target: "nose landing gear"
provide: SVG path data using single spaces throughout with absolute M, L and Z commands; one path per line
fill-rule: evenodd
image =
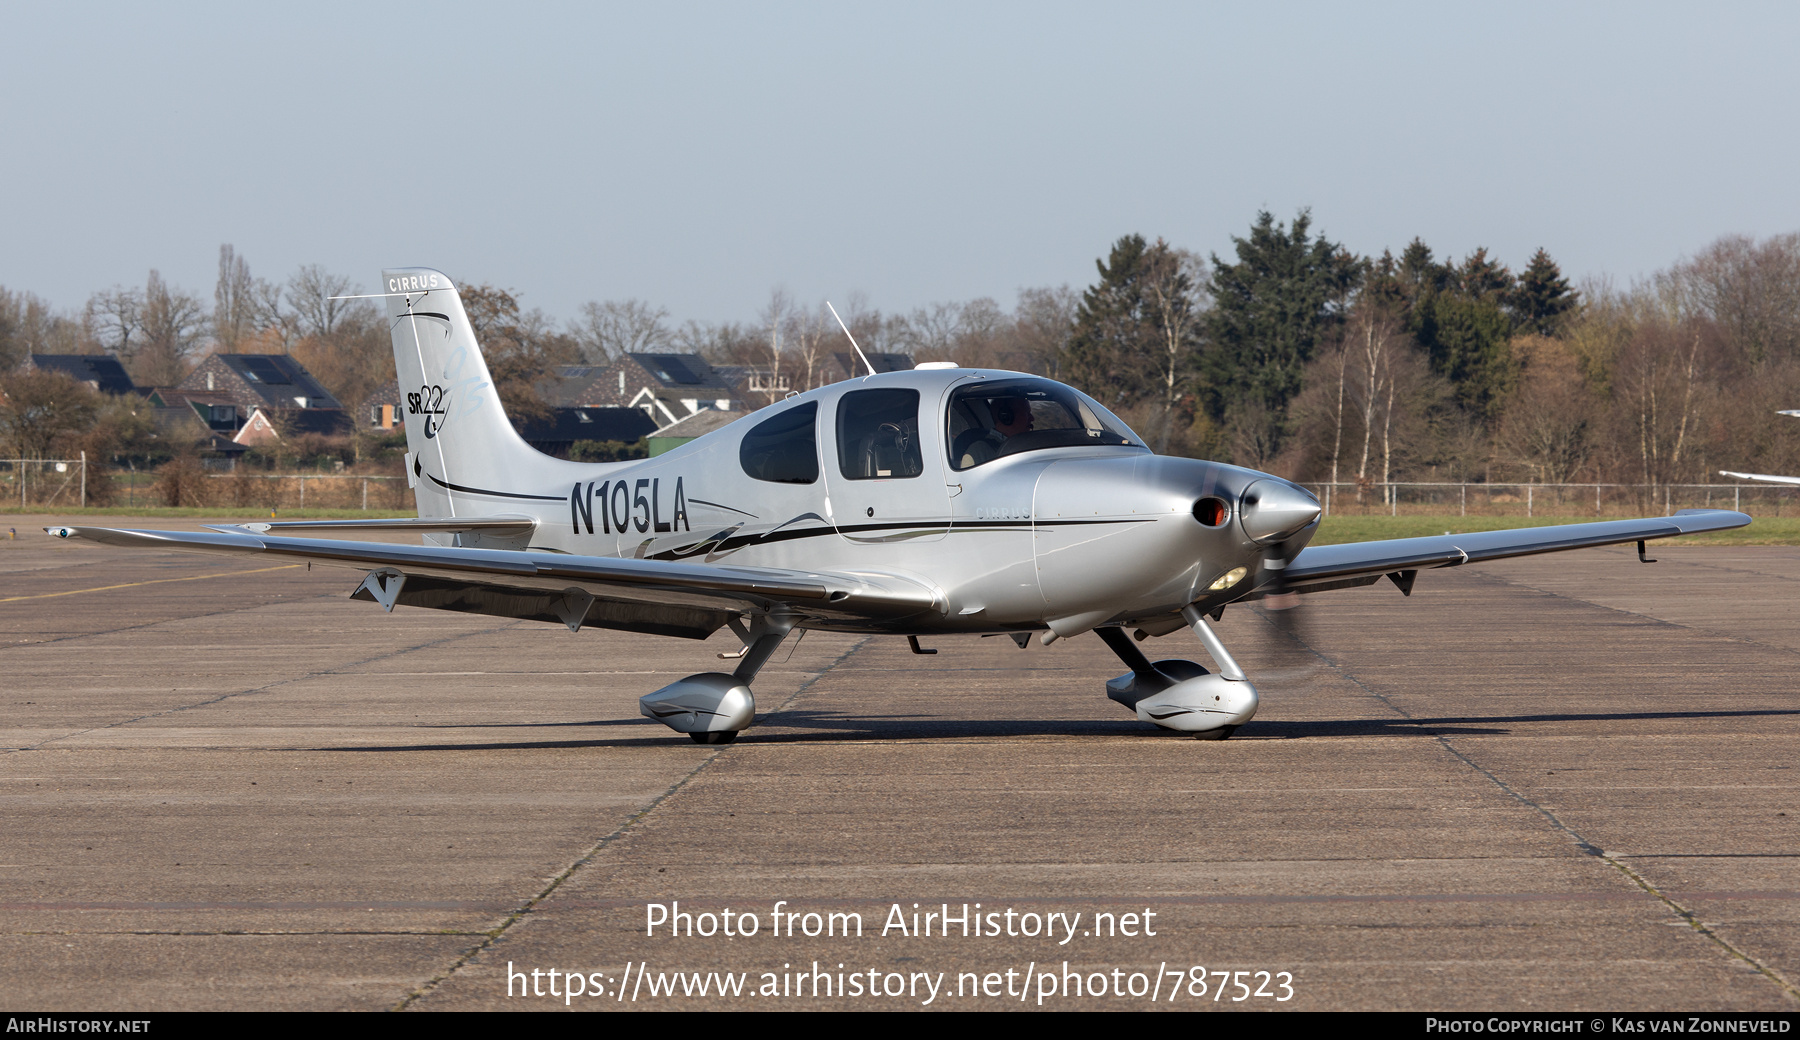
M 1142 721 L 1178 731 L 1193 733 L 1198 739 L 1225 740 L 1255 714 L 1259 699 L 1256 690 L 1197 609 L 1189 605 L 1182 613 L 1220 669 L 1214 675 L 1195 662 L 1175 659 L 1150 662 L 1124 631 L 1116 627 L 1100 628 L 1095 631 L 1132 671 L 1107 682 L 1107 696 L 1134 711 Z

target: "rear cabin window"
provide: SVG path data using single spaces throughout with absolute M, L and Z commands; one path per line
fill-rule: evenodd
M 839 400 L 837 424 L 838 452 L 843 477 L 851 480 L 909 478 L 921 475 L 923 467 L 919 438 L 919 391 L 910 389 L 885 388 L 852 391 Z
M 745 473 L 755 479 L 779 483 L 812 484 L 818 479 L 820 471 L 815 434 L 817 402 L 808 402 L 763 421 L 745 434 L 740 449 L 740 461 Z

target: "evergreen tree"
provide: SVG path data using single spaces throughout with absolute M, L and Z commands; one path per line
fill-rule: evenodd
M 1410 286 L 1410 295 L 1415 300 L 1422 295 L 1442 291 L 1450 280 L 1453 271 L 1447 266 L 1436 263 L 1432 250 L 1419 238 L 1415 237 L 1403 252 L 1399 266 L 1400 277 Z
M 1577 303 L 1579 294 L 1572 290 L 1568 281 L 1561 273 L 1558 266 L 1544 249 L 1539 248 L 1507 298 L 1507 305 L 1519 329 L 1545 336 L 1554 336 Z
M 1515 386 L 1517 370 L 1510 347 L 1511 321 L 1494 300 L 1476 298 L 1460 292 L 1443 292 L 1430 297 L 1419 309 L 1428 313 L 1419 326 L 1430 335 L 1429 341 L 1419 339 L 1431 358 L 1433 368 L 1452 382 L 1459 404 L 1484 420 L 1492 420 Z
M 1074 331 L 1066 347 L 1062 370 L 1065 380 L 1116 410 L 1126 407 L 1148 393 L 1154 369 L 1147 360 L 1152 341 L 1150 330 L 1151 316 L 1144 283 L 1151 273 L 1153 248 L 1167 249 L 1159 242 L 1155 248 L 1148 245 L 1142 235 L 1131 234 L 1118 239 L 1106 260 L 1096 260 L 1100 280 L 1084 292 L 1076 315 Z
M 1509 270 L 1503 265 L 1489 258 L 1484 247 L 1478 247 L 1455 273 L 1455 281 L 1461 293 L 1471 299 L 1498 302 L 1506 298 L 1513 286 L 1514 280 Z
M 1420 348 L 1429 356 L 1432 368 L 1452 383 L 1459 404 L 1485 421 L 1493 419 L 1516 383 L 1517 369 L 1509 346 L 1513 325 L 1503 305 L 1511 296 L 1515 280 L 1505 266 L 1487 256 L 1485 248 L 1478 248 L 1459 265 L 1436 263 L 1429 248 L 1416 237 L 1404 253 L 1399 265 L 1401 281 L 1414 293 L 1405 323 Z
M 1255 405 L 1265 409 L 1279 426 L 1290 400 L 1300 391 L 1304 369 L 1332 325 L 1340 321 L 1347 299 L 1361 278 L 1366 263 L 1324 237 L 1310 238 L 1310 212 L 1302 209 L 1288 227 L 1277 223 L 1269 212 L 1260 212 L 1248 238 L 1235 238 L 1236 263 L 1226 263 L 1212 256 L 1214 306 L 1205 323 L 1208 347 L 1205 356 L 1207 406 L 1216 420 Z
M 1408 322 L 1416 293 L 1391 251 L 1384 250 L 1383 254 L 1370 262 L 1358 295 L 1358 300 L 1397 320 L 1404 327 Z

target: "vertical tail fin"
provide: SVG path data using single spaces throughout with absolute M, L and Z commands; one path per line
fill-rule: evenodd
M 408 448 L 407 464 L 420 516 L 484 515 L 505 509 L 505 500 L 541 470 L 554 468 L 555 461 L 535 451 L 519 437 L 505 414 L 455 285 L 443 273 L 421 267 L 383 271 L 382 279 L 401 393 Z

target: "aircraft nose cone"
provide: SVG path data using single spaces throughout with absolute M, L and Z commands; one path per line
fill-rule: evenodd
M 1246 534 L 1256 543 L 1265 544 L 1279 541 L 1295 534 L 1317 519 L 1322 510 L 1318 500 L 1303 488 L 1278 478 L 1266 478 L 1252 483 L 1243 493 L 1241 501 L 1241 523 Z

